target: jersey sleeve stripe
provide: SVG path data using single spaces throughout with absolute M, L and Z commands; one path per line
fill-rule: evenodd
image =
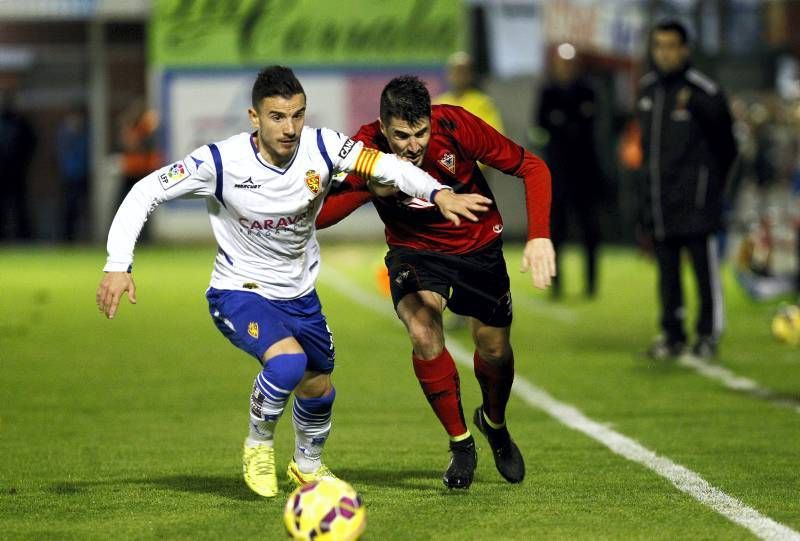
M 321 129 L 317 129 L 317 145 L 324 160 L 328 168 L 328 172 L 329 178 L 332 173 L 333 167 L 332 162 L 327 152 L 324 142 Z
M 208 145 L 210 151 L 214 162 L 216 173 L 216 182 L 215 195 L 222 205 L 226 207 L 223 196 L 223 167 L 220 152 L 216 145 L 212 143 Z

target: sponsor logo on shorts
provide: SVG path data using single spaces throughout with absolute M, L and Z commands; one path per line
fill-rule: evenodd
M 496 224 L 492 228 L 494 233 L 499 234 L 503 231 L 503 224 Z
M 306 185 L 313 194 L 318 194 L 320 189 L 320 175 L 314 170 L 308 170 L 305 175 L 305 181 Z
M 340 150 L 338 156 L 343 159 L 348 155 L 355 145 L 355 140 L 348 138 Z
M 253 321 L 251 321 L 248 325 L 248 334 L 255 339 L 258 339 L 259 335 L 259 326 L 257 322 Z
M 172 163 L 165 172 L 159 175 L 159 179 L 163 187 L 166 189 L 170 188 L 175 185 L 184 180 L 190 176 L 188 169 L 183 161 Z
M 410 270 L 404 270 L 400 272 L 399 272 L 396 278 L 395 277 L 395 282 L 400 286 L 402 286 L 403 282 L 408 278 L 410 274 Z
M 451 174 L 455 174 L 456 170 L 456 166 L 455 157 L 452 152 L 447 152 L 440 158 L 438 163 L 448 170 Z

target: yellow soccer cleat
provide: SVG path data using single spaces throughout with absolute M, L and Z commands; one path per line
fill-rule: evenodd
M 287 476 L 291 484 L 296 487 L 301 486 L 323 479 L 338 479 L 338 477 L 323 463 L 315 472 L 305 473 L 300 470 L 294 459 L 292 459 L 289 464 L 287 470 Z
M 269 498 L 277 495 L 278 491 L 277 477 L 275 467 L 275 455 L 274 450 L 271 446 L 263 445 L 244 446 L 242 459 L 243 475 L 246 483 L 249 488 L 261 496 Z

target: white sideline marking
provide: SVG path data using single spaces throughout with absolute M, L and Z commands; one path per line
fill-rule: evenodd
M 763 387 L 753 380 L 736 374 L 728 369 L 718 365 L 711 364 L 696 358 L 689 355 L 683 355 L 678 360 L 678 364 L 693 370 L 702 376 L 720 382 L 727 388 L 762 398 L 772 403 L 790 408 L 800 414 L 800 404 L 796 401 L 777 396 L 775 392 L 769 389 Z
M 563 424 L 582 433 L 606 446 L 613 452 L 646 467 L 668 480 L 677 488 L 737 524 L 749 530 L 760 539 L 772 541 L 783 540 L 800 541 L 800 533 L 764 515 L 711 485 L 696 473 L 646 448 L 634 440 L 590 419 L 572 405 L 559 401 L 521 376 L 517 373 L 512 391 L 526 403 L 542 410 Z M 400 324 L 387 300 L 366 292 L 354 285 L 346 275 L 328 265 L 326 273 L 320 273 L 320 280 L 359 304 L 382 315 L 391 317 L 396 323 Z M 451 337 L 447 336 L 448 349 L 459 364 L 472 367 L 472 354 Z
M 690 355 L 682 355 L 677 362 L 681 366 L 691 369 L 701 376 L 719 382 L 725 387 L 738 392 L 760 398 L 778 406 L 786 407 L 800 414 L 800 401 L 782 397 L 774 391 L 761 385 L 755 381 L 739 375 L 728 369 L 702 360 Z M 563 323 L 575 323 L 579 320 L 579 316 L 575 311 L 565 307 L 546 305 L 542 299 L 536 298 L 528 298 L 521 301 L 514 300 L 514 307 L 530 311 Z

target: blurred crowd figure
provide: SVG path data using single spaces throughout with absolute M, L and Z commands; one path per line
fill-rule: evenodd
M 157 137 L 160 120 L 159 114 L 155 109 L 148 107 L 144 99 L 136 99 L 122 113 L 119 120 L 119 141 L 122 151 L 121 169 L 122 173 L 122 180 L 117 199 L 117 207 L 121 204 L 127 194 L 136 182 L 164 164 L 164 160 L 159 150 Z M 140 241 L 149 241 L 149 228 L 146 224 L 140 235 Z
M 65 115 L 58 129 L 56 150 L 60 181 L 62 190 L 62 240 L 70 242 L 78 239 L 82 230 L 87 225 L 85 220 L 88 215 L 89 178 L 90 170 L 89 145 L 89 133 L 86 113 L 83 106 L 76 106 Z
M 603 192 L 603 177 L 597 157 L 595 142 L 595 116 L 598 110 L 594 89 L 582 74 L 574 46 L 565 43 L 560 45 L 552 57 L 550 78 L 543 86 L 537 101 L 539 105 L 533 122 L 546 132 L 544 148 L 544 157 L 552 172 L 551 236 L 557 258 L 566 240 L 570 221 L 580 226 L 585 257 L 585 293 L 587 297 L 594 297 L 597 291 L 597 254 L 600 237 L 600 227 L 598 215 L 598 205 Z M 563 266 L 557 264 L 558 272 L 550 292 L 556 298 L 562 294 Z
M 447 104 L 460 106 L 487 123 L 500 133 L 504 132 L 502 118 L 492 98 L 487 94 L 478 88 L 472 58 L 467 52 L 459 51 L 454 53 L 448 58 L 447 67 L 447 78 L 449 89 L 433 99 L 433 104 Z
M 6 236 L 5 222 L 10 221 L 11 234 L 10 238 L 22 241 L 30 240 L 32 236 L 28 197 L 28 172 L 37 142 L 34 130 L 30 122 L 17 108 L 16 95 L 12 90 L 1 90 L 0 95 L 0 240 L 4 240 Z
M 643 232 L 652 237 L 658 270 L 661 333 L 646 352 L 654 360 L 674 358 L 683 354 L 687 343 L 685 324 L 686 314 L 681 278 L 682 254 L 688 252 L 698 288 L 700 304 L 692 353 L 697 358 L 710 359 L 716 356 L 718 343 L 724 328 L 724 315 L 717 236 L 722 227 L 723 197 L 727 180 L 737 157 L 737 147 L 733 136 L 732 121 L 724 93 L 717 83 L 691 66 L 687 29 L 678 21 L 664 21 L 655 26 L 650 35 L 650 53 L 654 70 L 641 77 L 637 107 L 642 136 L 643 172 L 641 219 Z
M 800 295 L 800 107 L 797 102 L 771 93 L 742 93 L 731 100 L 736 137 L 740 147 L 742 182 L 731 226 L 743 236 L 735 255 L 735 276 L 749 296 L 757 300 L 775 299 L 794 292 Z

